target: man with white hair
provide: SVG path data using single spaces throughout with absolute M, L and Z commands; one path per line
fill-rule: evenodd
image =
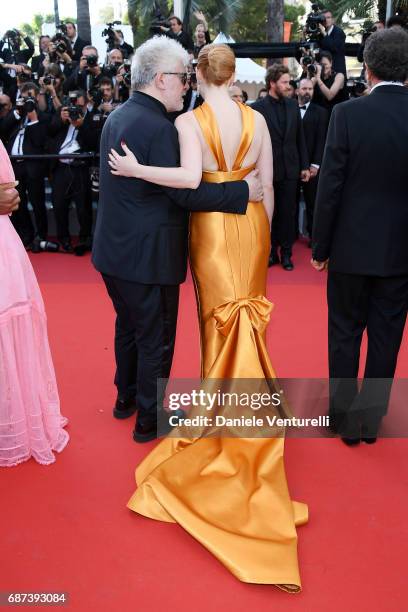
M 256 178 L 250 177 L 243 181 L 220 184 L 201 183 L 197 190 L 165 188 L 139 180 L 111 175 L 107 157 L 112 148 L 118 150 L 124 141 L 141 163 L 155 166 L 174 167 L 180 164 L 177 131 L 166 113 L 180 111 L 183 106 L 183 96 L 187 89 L 189 56 L 179 43 L 164 36 L 150 39 L 137 49 L 132 62 L 132 94 L 128 101 L 109 116 L 103 130 L 101 143 L 100 192 L 98 215 L 93 246 L 93 263 L 102 275 L 116 312 L 115 346 L 117 399 L 114 411 L 115 418 L 128 418 L 138 409 L 138 418 L 133 437 L 137 442 L 145 442 L 157 436 L 157 378 L 168 378 L 172 364 L 178 308 L 179 286 L 186 278 L 189 211 L 215 211 L 245 214 L 248 200 L 261 200 L 261 187 Z

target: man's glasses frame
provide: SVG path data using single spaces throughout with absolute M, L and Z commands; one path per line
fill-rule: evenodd
M 190 73 L 188 72 L 164 72 L 161 74 L 170 75 L 176 75 L 180 77 L 180 80 L 183 86 L 185 86 L 190 80 Z

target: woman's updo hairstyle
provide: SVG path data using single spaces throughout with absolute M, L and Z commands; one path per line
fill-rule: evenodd
M 201 72 L 206 82 L 216 86 L 220 86 L 228 82 L 231 78 L 235 71 L 235 54 L 229 46 L 224 44 L 210 44 L 204 46 L 199 53 L 197 67 Z

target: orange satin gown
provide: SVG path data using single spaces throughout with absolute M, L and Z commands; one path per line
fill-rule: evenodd
M 179 524 L 218 558 L 239 580 L 250 583 L 273 584 L 289 592 L 298 592 L 301 587 L 298 565 L 296 525 L 307 523 L 308 512 L 306 504 L 290 501 L 283 460 L 284 438 L 166 438 L 143 460 L 136 470 L 137 489 L 127 504 L 130 509 L 150 518 Z M 265 297 L 270 237 L 268 220 L 263 204 L 249 202 L 246 215 L 218 213 L 192 213 L 190 224 L 190 260 L 196 288 L 201 338 L 202 378 L 275 378 L 274 372 L 264 342 L 264 332 L 272 306 Z M 241 179 L 254 167 L 241 167 L 254 134 L 254 111 L 240 104 L 243 124 L 241 143 L 232 171 L 227 169 L 215 117 L 209 105 L 204 104 L 194 112 L 209 147 L 218 163 L 219 172 L 203 172 L 203 181 L 218 182 Z

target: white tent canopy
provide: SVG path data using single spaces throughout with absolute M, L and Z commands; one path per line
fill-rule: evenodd
M 247 82 L 249 83 L 264 84 L 266 70 L 261 66 L 249 58 L 236 58 L 236 80 L 242 83 Z M 235 41 L 231 38 L 220 32 L 213 42 L 214 44 L 229 43 L 234 43 Z

